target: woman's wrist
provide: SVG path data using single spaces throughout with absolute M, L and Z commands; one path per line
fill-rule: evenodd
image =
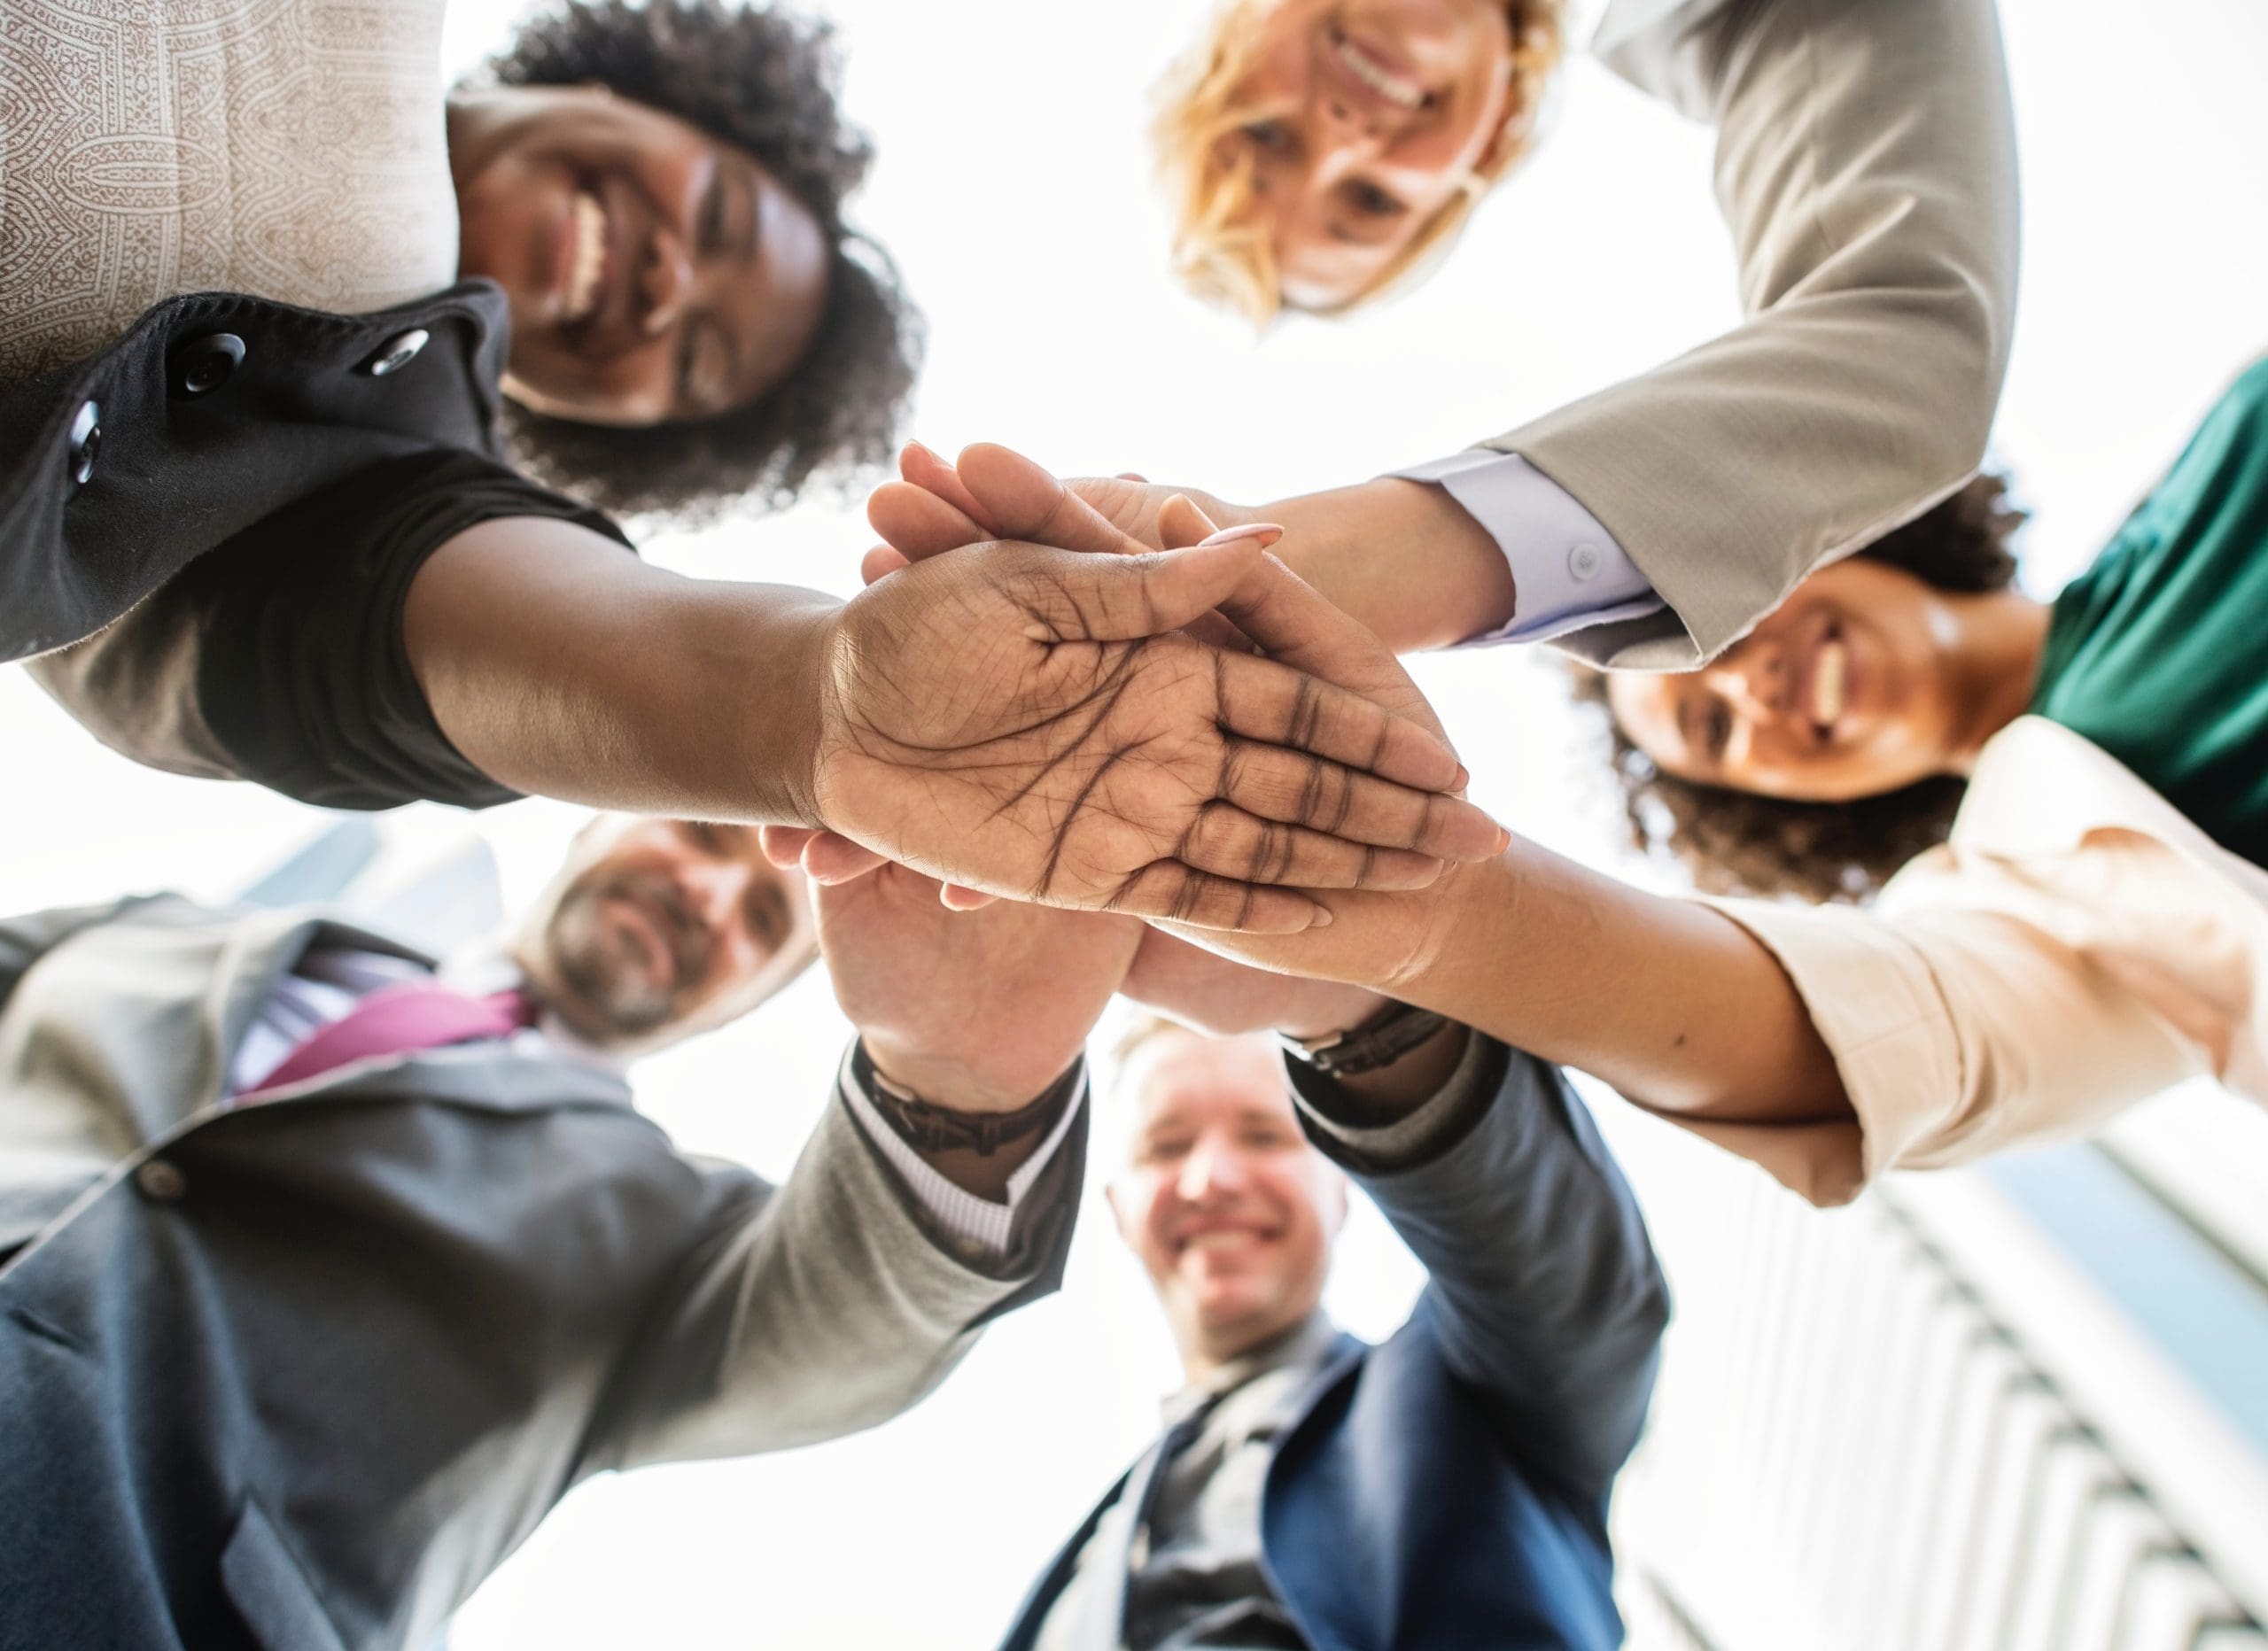
M 824 667 L 835 599 L 802 589 L 691 580 L 642 563 L 618 544 L 572 524 L 536 518 L 501 518 L 467 531 L 437 550 L 415 576 L 404 604 L 402 641 L 413 672 L 442 732 L 468 760 L 502 785 L 571 802 L 672 816 L 817 825 L 813 777 L 823 738 Z
M 1441 487 L 1429 484 L 1383 477 L 1355 485 L 1291 499 L 1263 507 L 1261 515 L 1287 530 L 1274 552 L 1337 605 L 1368 626 L 1399 654 L 1445 647 L 1501 626 L 1511 617 L 1516 593 L 1509 565 L 1495 538 Z
M 741 696 L 735 768 L 750 779 L 758 822 L 817 828 L 827 826 L 819 798 L 819 771 L 831 724 L 838 715 L 834 661 L 843 604 L 820 593 L 788 587 L 761 587 L 769 600 L 750 616 L 752 652 L 749 690 Z

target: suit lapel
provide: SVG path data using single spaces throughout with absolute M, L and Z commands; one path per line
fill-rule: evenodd
M 1049 1612 L 1071 1580 L 1078 1558 L 1113 1508 L 1130 1500 L 1138 1506 L 1161 1463 L 1162 1435 L 1093 1508 L 1072 1537 L 1060 1547 L 1020 1608 L 1001 1651 L 1029 1651 Z M 1369 1344 L 1341 1331 L 1325 1360 L 1300 1394 L 1277 1445 L 1262 1500 L 1262 1564 L 1276 1586 L 1276 1572 L 1266 1554 L 1265 1534 L 1268 1508 L 1277 1493 L 1278 1469 L 1293 1441 L 1306 1430 L 1324 1398 L 1351 1373 L 1369 1350 Z M 1109 1587 L 1114 1612 L 1123 1608 L 1126 1556 L 1122 1550 L 1115 1554 L 1116 1573 Z M 1278 1596 L 1297 1616 L 1297 1607 L 1278 1585 Z M 1081 1627 L 1084 1632 L 1092 1613 L 1083 1609 Z M 1088 1651 L 1084 1640 L 1077 1641 L 1079 1651 Z
M 1122 1499 L 1136 1469 L 1130 1468 L 1100 1499 L 1068 1540 L 1060 1547 L 1020 1606 L 1010 1632 L 1002 1643 L 1002 1651 L 1029 1651 L 1047 1613 L 1069 1583 L 1078 1558 L 1110 1508 Z

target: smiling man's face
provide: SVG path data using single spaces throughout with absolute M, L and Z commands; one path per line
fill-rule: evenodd
M 753 1008 L 799 973 L 814 954 L 814 928 L 800 873 L 773 867 L 758 849 L 755 827 L 602 815 L 579 835 L 568 860 L 527 920 L 517 951 L 538 994 L 578 1033 L 605 1048 L 645 1050 L 718 1026 Z
M 1122 1081 L 1138 1107 L 1130 1164 L 1108 1190 L 1122 1235 L 1148 1272 L 1187 1361 L 1218 1363 L 1297 1327 L 1319 1304 L 1345 1203 L 1344 1178 L 1305 1139 L 1292 1107 L 1279 1051 L 1264 1037 L 1215 1038 L 1177 1029 L 1157 1033 L 1134 1050 Z

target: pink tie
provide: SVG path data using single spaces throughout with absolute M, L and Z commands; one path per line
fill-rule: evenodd
M 293 1049 L 255 1088 L 241 1093 L 238 1101 L 248 1102 L 356 1061 L 431 1049 L 470 1041 L 503 1037 L 536 1023 L 536 1004 L 517 989 L 477 998 L 433 984 L 418 982 L 382 989 L 367 995 L 344 1017 L 315 1030 Z

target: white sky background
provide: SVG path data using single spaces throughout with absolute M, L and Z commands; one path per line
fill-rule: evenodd
M 856 215 L 897 252 L 932 330 L 914 431 L 944 452 L 976 438 L 1008 441 L 1065 472 L 1132 469 L 1254 502 L 1449 452 L 1689 346 L 1736 320 L 1732 265 L 1707 182 L 1708 138 L 1579 59 L 1538 158 L 1487 206 L 1447 269 L 1414 295 L 1355 324 L 1291 323 L 1262 341 L 1182 297 L 1162 274 L 1163 231 L 1140 136 L 1149 85 L 1206 6 L 1199 0 L 1102 6 L 1057 0 L 837 0 L 853 112 L 875 131 L 883 158 Z M 1088 1210 L 1063 1294 L 997 1327 L 938 1398 L 874 1435 L 779 1457 L 642 1472 L 579 1490 L 461 1617 L 456 1647 L 975 1647 L 990 1643 L 1055 1543 L 1148 1436 L 1174 1368 L 1162 1329 L 1098 1200 Z M 2026 185 L 2023 310 L 1997 443 L 2035 508 L 2028 579 L 2046 592 L 2089 558 L 2238 366 L 2268 347 L 2268 10 L 2255 0 L 2005 0 Z M 318 826 L 320 818 L 265 793 L 158 776 L 99 749 L 20 676 L 0 674 L 0 742 L 21 786 L 0 830 L 0 910 L 27 910 L 160 885 L 221 895 Z M 1475 796 L 1516 828 L 1593 863 L 1620 864 L 1611 810 L 1546 660 L 1499 650 L 1425 661 L 1419 670 L 1477 777 Z M 846 1031 L 816 973 L 744 1025 L 643 1069 L 641 1098 L 687 1144 L 784 1174 L 821 1100 Z M 687 571 L 852 589 L 868 534 L 857 503 L 812 500 L 784 515 L 650 546 L 655 559 Z M 1358 1332 L 1390 1332 L 1417 1285 L 1415 1267 L 1367 1210 L 1346 1236 L 1331 1305 Z M 518 899 L 548 871 L 573 812 L 533 802 L 480 818 Z M 1600 1097 L 1596 1105 L 1650 1197 L 1703 1150 Z M 449 51 L 468 64 L 519 13 L 517 0 L 455 0 Z M 465 821 L 429 808 L 397 818 L 439 843 Z

